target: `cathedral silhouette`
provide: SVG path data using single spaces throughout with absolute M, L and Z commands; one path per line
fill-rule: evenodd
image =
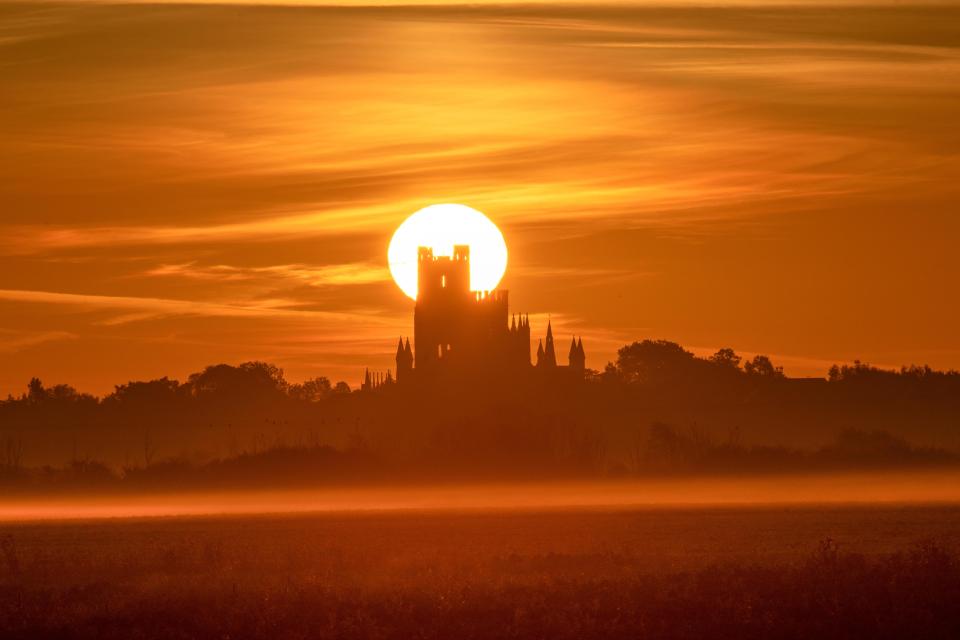
M 414 342 L 400 338 L 396 354 L 396 379 L 389 369 L 385 375 L 366 371 L 361 389 L 372 389 L 392 383 L 434 382 L 459 377 L 486 377 L 495 376 L 507 378 L 552 377 L 558 380 L 583 380 L 585 372 L 585 355 L 582 339 L 572 338 L 566 366 L 558 364 L 552 328 L 549 320 L 546 336 L 538 345 L 535 364 L 531 362 L 530 350 L 531 338 L 529 319 L 526 315 L 509 315 L 507 290 L 470 291 L 470 251 L 468 245 L 455 245 L 452 256 L 435 256 L 431 247 L 418 247 L 418 289 L 414 313 Z

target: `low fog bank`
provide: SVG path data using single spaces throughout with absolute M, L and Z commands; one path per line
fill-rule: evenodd
M 0 490 L 9 495 L 58 495 L 79 496 L 95 494 L 291 490 L 410 485 L 428 486 L 477 483 L 622 482 L 711 477 L 761 477 L 831 475 L 857 473 L 887 474 L 943 472 L 960 472 L 960 455 L 939 448 L 915 446 L 885 431 L 846 430 L 824 446 L 804 450 L 780 445 L 748 445 L 731 434 L 717 438 L 695 426 L 679 427 L 657 422 L 636 431 L 629 442 L 610 444 L 596 431 L 552 425 L 542 428 L 518 425 L 505 429 L 494 426 L 462 427 L 454 440 L 450 431 L 440 442 L 416 442 L 412 433 L 403 449 L 358 437 L 340 447 L 316 443 L 285 444 L 278 442 L 229 456 L 200 459 L 184 454 L 155 460 L 147 442 L 142 461 L 117 465 L 80 455 L 61 465 L 26 466 L 16 460 L 15 443 L 0 443 Z
M 159 492 L 143 494 L 89 493 L 66 496 L 24 496 L 8 495 L 0 500 L 0 521 L 13 521 L 279 513 L 486 510 L 627 509 L 696 506 L 700 507 L 836 505 L 849 504 L 903 504 L 960 503 L 960 470 L 881 473 L 780 474 L 775 476 L 674 478 L 584 482 L 537 482 L 410 485 L 387 487 L 350 487 L 269 491 L 265 490 L 202 492 Z

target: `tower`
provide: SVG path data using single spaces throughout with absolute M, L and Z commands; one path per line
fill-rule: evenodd
M 469 246 L 456 245 L 452 257 L 434 256 L 432 248 L 418 247 L 418 289 L 414 312 L 415 366 L 419 369 L 429 369 L 461 348 L 459 336 L 463 319 L 470 299 Z
M 418 291 L 414 314 L 414 367 L 426 371 L 442 366 L 475 371 L 481 368 L 496 369 L 506 365 L 516 351 L 508 321 L 508 291 L 500 290 L 479 292 L 470 290 L 470 249 L 468 245 L 455 245 L 452 256 L 434 256 L 432 249 L 425 247 L 418 248 Z
M 452 256 L 435 256 L 431 247 L 418 247 L 418 283 L 417 304 L 428 303 L 448 302 L 468 295 L 470 290 L 470 254 L 469 245 L 455 245 Z

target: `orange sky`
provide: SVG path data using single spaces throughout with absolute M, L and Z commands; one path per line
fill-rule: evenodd
M 415 209 L 436 202 L 460 202 L 482 210 L 502 227 L 511 253 L 506 280 L 514 310 L 530 312 L 537 334 L 550 312 L 561 339 L 583 333 L 589 365 L 600 369 L 622 343 L 646 337 L 670 338 L 702 353 L 726 345 L 746 354 L 768 353 L 792 375 L 824 374 L 830 363 L 860 358 L 882 366 L 915 363 L 960 368 L 957 241 L 960 237 L 960 7 L 798 7 L 667 4 L 393 7 L 88 4 L 6 3 L 0 15 L 0 393 L 19 392 L 31 376 L 101 394 L 126 380 L 184 376 L 210 363 L 264 359 L 282 366 L 292 381 L 323 374 L 356 384 L 364 366 L 390 367 L 397 336 L 412 333 L 412 304 L 388 278 L 385 247 L 394 228 Z

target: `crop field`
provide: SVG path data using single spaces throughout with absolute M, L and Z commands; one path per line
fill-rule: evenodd
M 951 506 L 884 506 L 460 510 L 124 519 L 0 524 L 0 638 L 703 638 L 814 638 L 960 638 L 960 508 Z

